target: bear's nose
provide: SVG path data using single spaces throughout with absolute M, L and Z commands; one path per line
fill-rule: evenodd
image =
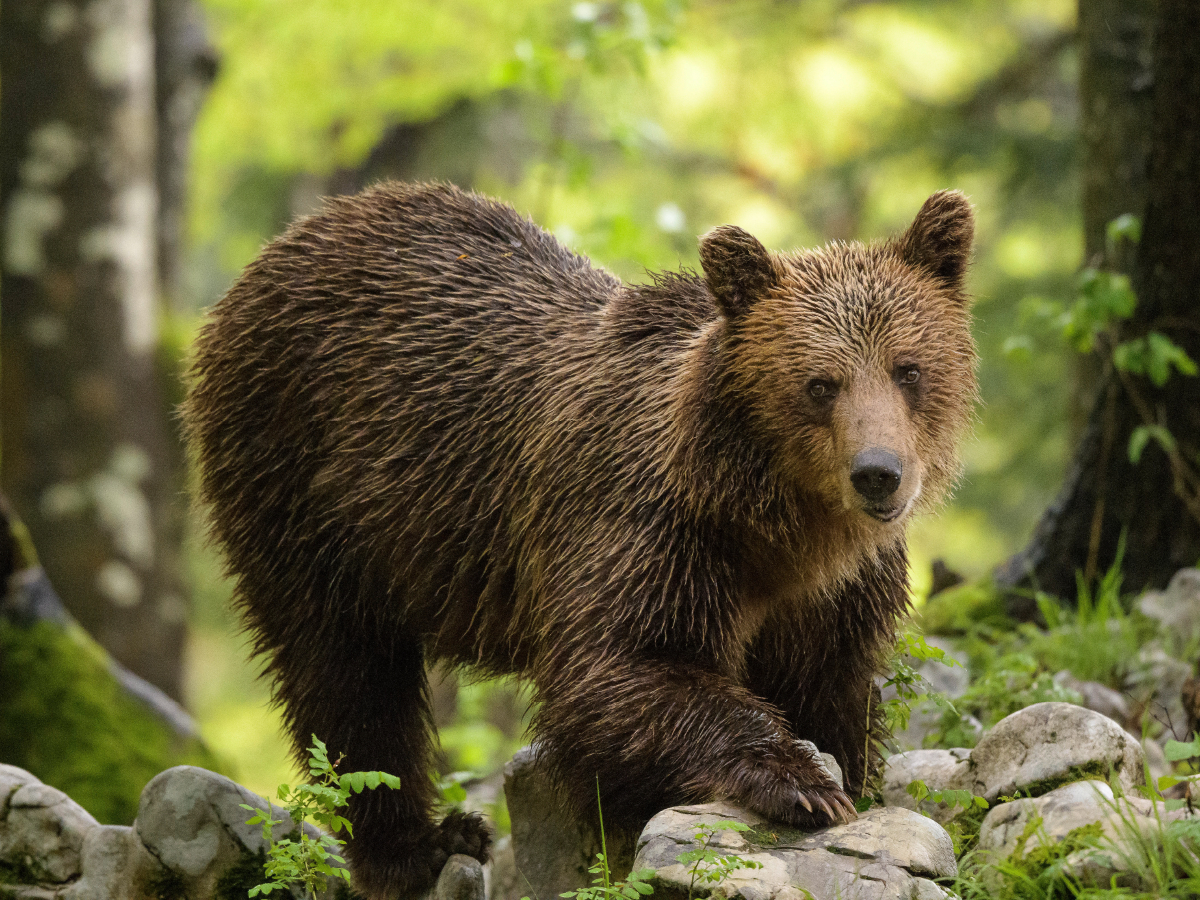
M 891 496 L 899 486 L 902 475 L 902 464 L 900 459 L 889 451 L 879 448 L 869 448 L 858 453 L 852 461 L 850 479 L 857 492 L 866 500 L 877 503 L 885 500 Z

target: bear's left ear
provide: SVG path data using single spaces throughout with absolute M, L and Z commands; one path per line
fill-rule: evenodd
M 699 254 L 707 285 L 713 294 L 721 311 L 727 319 L 734 320 L 746 313 L 758 297 L 765 293 L 779 281 L 779 271 L 770 254 L 756 238 L 736 226 L 724 225 L 711 230 L 700 239 Z
M 953 293 L 960 294 L 971 252 L 974 228 L 973 210 L 965 195 L 958 191 L 944 190 L 933 194 L 923 205 L 910 227 L 895 240 L 895 248 L 902 259 L 913 265 L 924 269 L 940 281 Z

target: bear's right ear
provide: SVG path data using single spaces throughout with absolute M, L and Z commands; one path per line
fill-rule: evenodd
M 974 229 L 974 217 L 972 208 L 965 195 L 958 191 L 944 190 L 931 195 L 923 205 L 910 227 L 895 240 L 896 251 L 906 262 L 924 269 L 940 281 L 954 294 L 961 294 L 966 270 L 970 258 Z
M 778 283 L 779 272 L 770 254 L 756 238 L 736 226 L 724 225 L 714 229 L 700 238 L 699 253 L 706 282 L 724 316 L 731 320 L 738 318 L 748 311 L 756 299 Z

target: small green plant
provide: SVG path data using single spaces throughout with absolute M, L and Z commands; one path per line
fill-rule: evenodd
M 1079 353 L 1097 353 L 1108 371 L 1115 375 L 1142 422 L 1131 431 L 1126 452 L 1131 462 L 1137 465 L 1151 440 L 1159 446 L 1169 460 L 1174 481 L 1173 488 L 1192 516 L 1200 521 L 1200 475 L 1194 455 L 1185 456 L 1154 403 L 1132 376 L 1146 377 L 1156 389 L 1162 389 L 1172 377 L 1172 371 L 1184 377 L 1197 377 L 1200 368 L 1185 350 L 1152 326 L 1172 328 L 1170 321 L 1151 322 L 1144 334 L 1130 336 L 1128 324 L 1139 302 L 1128 275 L 1110 269 L 1120 247 L 1138 244 L 1142 225 L 1136 216 L 1125 214 L 1107 223 L 1107 267 L 1087 267 L 1080 273 L 1076 299 L 1070 304 L 1033 298 L 1024 304 L 1026 319 L 1039 319 Z M 1027 354 L 1033 342 L 1026 335 L 1015 335 L 1005 342 L 1005 351 L 1013 354 Z
M 931 691 L 928 683 L 909 659 L 918 664 L 932 660 L 951 667 L 962 665 L 940 648 L 928 644 L 923 636 L 915 630 L 900 632 L 888 667 L 892 674 L 884 683 L 883 688 L 893 687 L 897 696 L 881 703 L 879 710 L 889 734 L 907 729 L 913 710 L 919 705 L 928 703 L 943 711 L 943 720 L 961 722 L 964 718 L 951 700 L 942 693 Z M 855 803 L 857 811 L 862 812 L 873 805 L 867 796 L 865 776 L 860 800 Z M 870 718 L 868 709 L 868 735 Z
M 918 803 L 927 800 L 933 803 L 943 803 L 952 808 L 957 807 L 968 809 L 975 807 L 987 810 L 989 802 L 982 796 L 974 795 L 971 791 L 946 789 L 930 790 L 923 780 L 913 780 L 906 788 L 906 792 L 915 799 Z
M 648 868 L 632 871 L 625 881 L 613 881 L 608 858 L 602 808 L 600 801 L 599 781 L 597 776 L 597 800 L 601 845 L 601 850 L 596 857 L 596 862 L 587 870 L 593 876 L 591 885 L 578 890 L 563 892 L 559 897 L 576 900 L 636 900 L 640 897 L 652 894 L 655 888 L 647 882 L 654 874 L 654 869 Z M 529 900 L 528 896 L 521 900 Z
M 574 891 L 568 891 L 559 895 L 563 898 L 575 898 L 575 900 L 635 900 L 639 897 L 652 894 L 655 888 L 647 882 L 654 874 L 654 869 L 649 868 L 632 871 L 625 881 L 613 881 L 606 853 L 603 849 L 596 857 L 596 861 L 588 870 L 593 877 L 593 885 Z
M 679 862 L 687 866 L 690 877 L 688 891 L 688 900 L 693 900 L 696 885 L 717 885 L 737 869 L 762 869 L 762 863 L 746 859 L 734 853 L 718 853 L 712 844 L 720 831 L 747 832 L 750 826 L 735 821 L 723 820 L 712 823 L 700 823 L 695 826 L 694 839 L 700 844 L 696 849 L 680 854 L 677 858 Z
M 883 688 L 893 687 L 897 696 L 881 703 L 880 709 L 889 733 L 907 728 L 914 706 L 935 696 L 928 690 L 928 684 L 908 659 L 914 660 L 919 664 L 931 660 L 939 662 L 949 667 L 962 666 L 957 660 L 949 656 L 940 648 L 928 644 L 923 635 L 916 631 L 910 630 L 899 633 L 889 666 L 892 674 L 884 683 Z
M 1078 693 L 1056 683 L 1050 675 L 1030 653 L 1016 652 L 996 658 L 988 670 L 971 684 L 963 695 L 955 700 L 957 706 L 946 708 L 937 727 L 927 738 L 926 742 L 934 746 L 973 746 L 977 740 L 976 732 L 966 725 L 966 714 L 974 715 L 985 725 L 990 725 L 1019 710 L 1036 703 L 1051 701 L 1080 703 L 1082 699 Z
M 1164 747 L 1164 754 L 1167 760 L 1176 763 L 1181 764 L 1184 771 L 1162 776 L 1158 779 L 1157 786 L 1160 792 L 1186 780 L 1197 772 L 1197 761 L 1200 757 L 1200 734 L 1194 734 L 1189 742 L 1183 742 L 1172 740 L 1168 741 Z M 1183 805 L 1183 801 L 1178 801 L 1173 805 L 1178 806 Z
M 989 806 L 988 800 L 967 790 L 954 790 L 948 789 L 930 790 L 923 780 L 915 780 L 906 787 L 907 793 L 919 803 L 925 801 L 944 804 L 950 808 L 960 807 L 964 810 L 944 825 L 952 840 L 956 856 L 975 846 L 978 838 L 979 827 Z M 927 815 L 924 811 L 919 809 L 921 813 Z
M 272 806 L 265 811 L 246 804 L 239 804 L 254 815 L 245 824 L 261 824 L 264 841 L 267 845 L 265 871 L 268 880 L 250 889 L 248 893 L 251 898 L 296 885 L 302 886 L 307 897 L 314 898 L 319 890 L 324 890 L 330 877 L 350 881 L 349 871 L 331 864 L 345 864 L 340 853 L 345 843 L 332 835 L 343 830 L 353 837 L 351 823 L 338 813 L 346 806 L 351 794 L 386 786 L 393 789 L 400 788 L 400 778 L 383 772 L 356 772 L 339 775 L 335 768 L 342 758 L 330 763 L 325 744 L 313 735 L 309 766 L 312 783 L 292 787 L 286 784 L 278 786 L 277 797 L 295 825 L 295 830 L 285 838 L 274 840 L 272 829 L 284 820 L 272 817 Z M 303 825 L 308 819 L 327 830 L 315 839 L 304 832 Z

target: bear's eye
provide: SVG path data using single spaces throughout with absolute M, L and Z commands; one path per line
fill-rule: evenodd
M 921 373 L 918 367 L 909 365 L 899 367 L 897 371 L 897 382 L 903 385 L 914 385 L 919 381 Z
M 835 385 L 828 381 L 819 379 L 815 379 L 809 382 L 808 391 L 811 397 L 818 400 L 827 400 L 832 397 L 836 389 Z

